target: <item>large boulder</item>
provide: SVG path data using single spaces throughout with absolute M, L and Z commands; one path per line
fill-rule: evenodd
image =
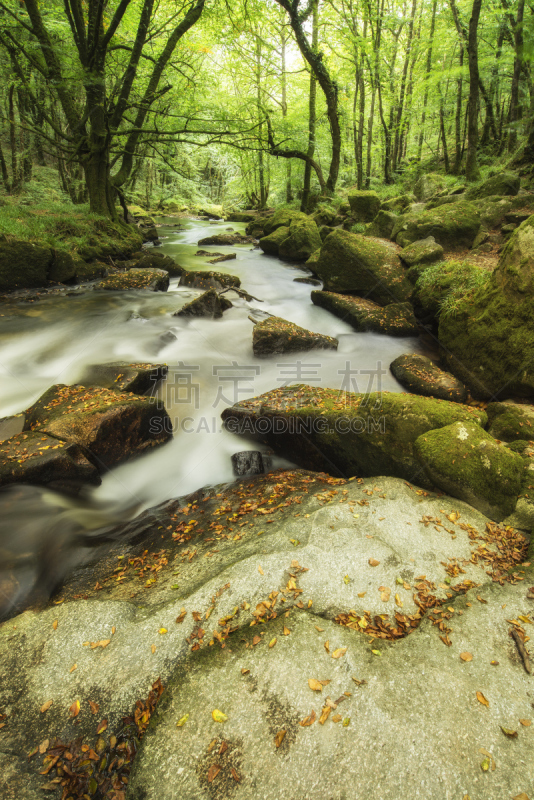
M 288 237 L 281 242 L 279 246 L 279 255 L 281 258 L 298 261 L 307 260 L 315 251 L 321 247 L 322 243 L 318 228 L 315 222 L 312 218 L 308 217 L 304 220 L 298 220 L 291 222 Z
M 226 217 L 226 221 L 251 223 L 256 220 L 258 216 L 258 212 L 254 211 L 233 211 Z
M 379 212 L 381 203 L 378 194 L 373 191 L 352 191 L 348 196 L 348 201 L 350 205 L 351 215 L 355 222 L 371 222 Z
M 291 209 L 283 208 L 278 210 L 271 216 L 264 220 L 263 225 L 264 234 L 268 236 L 280 227 L 288 227 L 288 229 L 293 222 L 306 220 L 309 218 L 305 213 Z
M 423 434 L 417 439 L 414 449 L 430 480 L 443 491 L 468 503 L 491 518 L 500 521 L 512 513 L 515 509 L 522 482 L 523 464 L 520 456 L 498 442 L 478 425 L 472 422 L 459 421 L 450 425 Z
M 151 268 L 149 269 L 141 269 L 133 268 L 125 272 L 113 274 L 101 281 L 96 288 L 111 291 L 120 291 L 141 289 L 155 292 L 160 291 L 164 292 L 168 290 L 169 284 L 169 273 L 165 270 Z
M 278 226 L 269 234 L 260 238 L 259 243 L 262 250 L 267 254 L 278 255 L 280 246 L 289 236 L 289 226 Z
M 511 237 L 502 254 L 498 265 L 488 282 L 477 290 L 460 305 L 454 315 L 441 315 L 439 322 L 439 337 L 447 353 L 447 365 L 471 390 L 474 395 L 480 398 L 499 397 L 503 399 L 515 395 L 534 397 L 534 215 L 518 227 Z
M 467 398 L 467 391 L 465 386 L 452 375 L 442 370 L 428 358 L 419 354 L 411 354 L 399 355 L 390 365 L 390 370 L 399 383 L 413 393 L 420 395 L 433 397 L 463 404 Z
M 177 264 L 174 259 L 169 256 L 163 254 L 156 251 L 147 251 L 135 264 L 135 269 L 158 269 L 167 271 L 171 277 L 179 276 L 183 273 L 184 268 Z
M 97 386 L 114 390 L 120 392 L 129 392 L 141 395 L 154 390 L 159 381 L 167 375 L 168 367 L 164 364 L 150 364 L 119 362 L 111 362 L 106 364 L 91 365 L 86 368 L 78 381 L 82 386 Z
M 503 171 L 489 178 L 481 184 L 469 188 L 465 193 L 465 197 L 470 200 L 491 196 L 513 196 L 517 195 L 520 188 L 520 179 L 519 175 L 507 171 Z
M 430 236 L 425 239 L 414 242 L 400 251 L 399 256 L 404 263 L 410 267 L 419 264 L 427 264 L 439 261 L 443 258 L 444 252 L 443 247 L 435 242 L 434 236 Z
M 414 185 L 414 195 L 419 202 L 426 202 L 434 196 L 446 188 L 446 181 L 442 175 L 435 173 L 429 173 L 421 176 Z
M 184 271 L 180 277 L 179 286 L 185 286 L 200 289 L 206 289 L 213 288 L 220 291 L 224 288 L 231 288 L 229 287 L 239 288 L 241 284 L 240 279 L 236 276 L 230 274 L 211 271 Z
M 380 209 L 373 221 L 366 226 L 364 235 L 390 239 L 393 230 L 398 219 L 398 215 L 391 211 Z
M 313 349 L 337 349 L 339 343 L 335 338 L 312 332 L 284 319 L 277 317 L 269 317 L 255 324 L 253 331 L 253 351 L 255 356 L 266 356 L 275 354 L 305 351 Z
M 78 445 L 86 457 L 102 472 L 126 460 L 163 444 L 172 437 L 172 424 L 162 403 L 151 398 L 122 393 L 103 388 L 56 385 L 50 388 L 26 412 L 24 431 L 30 431 Z
M 226 234 L 216 234 L 212 236 L 205 237 L 198 241 L 198 246 L 214 245 L 225 246 L 234 246 L 240 244 L 254 243 L 255 241 L 253 237 L 243 235 L 239 233 L 228 233 Z
M 53 258 L 48 273 L 48 280 L 56 282 L 63 282 L 70 281 L 75 278 L 77 270 L 77 261 L 72 254 L 65 250 L 55 250 Z
M 414 443 L 423 433 L 458 422 L 472 421 L 478 425 L 486 423 L 486 414 L 479 409 L 445 401 L 406 394 L 382 393 L 358 394 L 303 385 L 296 385 L 274 390 L 252 399 L 243 401 L 223 411 L 222 416 L 226 428 L 235 433 L 255 436 L 304 468 L 320 468 L 346 476 L 360 476 L 387 475 L 400 477 L 428 487 L 431 483 L 414 454 Z
M 321 249 L 319 259 L 313 268 L 318 277 L 323 280 L 325 290 L 361 294 L 382 305 L 409 301 L 413 289 L 406 277 L 397 254 L 387 245 L 358 234 L 354 234 L 341 230 L 336 230 L 327 236 Z
M 392 336 L 417 336 L 419 332 L 417 321 L 410 303 L 392 303 L 383 307 L 365 298 L 315 290 L 311 294 L 312 302 L 318 306 L 324 308 L 351 325 L 357 331 L 370 331 Z
M 382 201 L 381 209 L 393 212 L 399 214 L 405 211 L 411 203 L 415 202 L 415 195 L 411 194 L 405 194 L 398 196 Z
M 0 291 L 10 291 L 18 289 L 42 287 L 47 283 L 49 270 L 53 260 L 53 251 L 47 247 L 43 247 L 24 241 L 8 240 L 4 236 L 0 241 Z
M 397 223 L 392 233 L 392 237 L 403 248 L 415 242 L 433 235 L 436 242 L 448 250 L 471 247 L 480 228 L 481 218 L 479 211 L 475 205 L 469 202 L 459 201 L 459 202 L 424 211 L 420 213 L 403 215 Z
M 488 416 L 489 424 L 488 431 L 495 439 L 510 442 L 521 440 L 534 441 L 534 406 L 507 402 L 493 402 L 488 404 L 486 411 Z
M 187 303 L 180 309 L 171 316 L 178 317 L 206 317 L 214 319 L 222 317 L 223 313 L 227 308 L 231 307 L 231 303 L 226 298 L 220 297 L 215 287 L 210 289 Z

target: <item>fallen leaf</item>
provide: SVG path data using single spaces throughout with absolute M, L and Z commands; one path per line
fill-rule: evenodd
M 250 673 L 250 669 L 242 668 L 241 671 L 242 675 L 246 675 Z
M 329 640 L 328 640 L 324 643 L 324 647 L 327 653 L 330 653 L 329 646 Z
M 107 719 L 103 719 L 97 728 L 96 733 L 99 734 L 103 732 L 107 729 L 108 725 L 108 723 Z
M 471 653 L 467 652 L 464 652 L 460 653 L 460 659 L 464 661 L 464 662 L 468 662 L 472 661 L 473 657 Z
M 156 647 L 153 643 L 151 646 L 151 651 L 153 655 L 156 651 Z
M 498 666 L 499 664 L 499 662 L 495 660 L 493 660 L 489 663 L 493 666 Z
M 77 700 L 70 706 L 69 711 L 72 717 L 77 717 L 80 711 L 80 704 L 79 700 Z
M 321 682 L 315 679 L 309 679 L 308 682 L 310 688 L 314 691 L 322 691 L 323 686 Z
M 214 738 L 210 743 L 207 749 L 208 749 L 208 752 L 212 752 L 212 751 L 217 743 L 218 742 L 218 738 Z
M 261 638 L 259 635 L 255 635 L 253 638 L 252 642 L 253 646 L 255 646 L 261 642 Z
M 224 723 L 229 718 L 224 713 L 219 710 L 215 709 L 216 710 L 212 711 L 212 716 L 213 720 L 217 722 Z
M 112 634 L 114 635 L 116 631 L 116 627 L 114 626 L 112 626 Z
M 486 757 L 481 763 L 481 767 L 483 771 L 488 771 L 490 766 L 490 759 Z
M 506 728 L 502 726 L 500 726 L 502 731 L 507 737 L 512 738 L 517 738 L 518 736 L 517 731 Z
M 349 584 L 351 580 L 349 576 L 347 575 L 345 575 L 343 579 L 343 580 L 345 584 Z
M 370 566 L 375 567 L 379 565 L 380 563 L 377 559 L 373 558 L 370 558 L 368 562 Z
M 209 782 L 211 783 L 217 776 L 221 770 L 221 766 L 214 764 L 209 768 L 207 777 Z
M 381 651 L 376 649 L 373 649 L 371 652 L 376 655 L 381 656 Z
M 322 632 L 325 630 L 317 625 L 313 626 L 315 627 L 317 631 Z
M 348 717 L 344 718 L 342 723 L 343 727 L 348 727 L 350 723 L 350 719 L 351 718 Z
M 390 598 L 391 592 L 391 591 L 388 587 L 387 589 L 383 589 L 381 592 L 381 600 L 384 602 L 388 602 Z
M 399 594 L 395 594 L 395 602 L 397 606 L 402 607 L 403 607 L 403 602 L 400 597 Z
M 176 618 L 176 622 L 177 624 L 181 624 L 184 621 L 186 614 L 187 613 L 185 608 L 181 608 L 180 615 Z
M 335 723 L 342 721 L 342 717 L 341 714 L 337 713 L 332 717 L 332 721 Z
M 271 648 L 275 646 L 277 642 L 277 637 L 274 637 L 269 643 L 269 648 Z
M 94 716 L 99 710 L 99 704 L 94 702 L 90 700 L 88 700 L 89 705 L 90 705 L 91 712 Z
M 49 740 L 47 737 L 39 746 L 39 754 L 43 754 L 48 750 L 49 746 Z
M 328 705 L 323 708 L 319 721 L 320 724 L 324 725 L 330 714 L 332 709 L 330 705 Z
M 53 700 L 48 700 L 50 701 L 45 702 L 41 708 L 41 710 L 40 708 L 41 713 L 45 713 L 51 707 L 53 703 Z
M 477 595 L 477 601 L 478 599 L 480 603 L 487 604 L 488 601 L 484 599 L 479 595 Z
M 286 729 L 283 729 L 278 732 L 274 738 L 274 741 L 277 748 L 279 748 L 286 734 Z
M 259 564 L 258 569 L 259 574 L 264 575 L 264 572 L 261 566 Z
M 532 723 L 532 721 L 528 719 L 519 719 L 520 724 L 526 727 L 530 727 Z
M 158 632 L 162 635 L 167 633 L 167 629 L 161 626 Z
M 290 629 L 288 629 L 285 625 L 283 629 L 283 634 L 286 636 L 290 634 L 291 633 Z
M 185 725 L 189 718 L 189 714 L 186 714 L 176 723 L 176 727 L 181 727 Z
M 236 782 L 240 782 L 240 777 L 234 767 L 231 767 L 231 773 L 233 778 Z
M 477 691 L 476 694 L 477 700 L 482 704 L 488 707 L 489 707 L 489 703 L 488 701 L 483 694 L 479 691 Z
M 365 590 L 364 592 L 358 593 L 358 597 L 360 597 L 361 598 L 365 596 L 366 592 Z
M 53 629 L 56 630 L 57 630 L 58 624 L 58 619 L 55 619 L 52 624 Z
M 342 647 L 344 648 L 339 648 L 335 650 L 332 654 L 332 658 L 337 659 L 338 659 L 343 656 L 346 652 L 347 651 L 347 647 Z
M 71 673 L 77 669 L 77 664 L 75 663 L 71 668 L 69 671 Z
M 299 723 L 301 727 L 306 727 L 310 726 L 316 721 L 317 717 L 315 712 L 312 708 L 312 713 Z
M 529 800 L 529 798 L 526 793 L 523 792 L 513 798 L 513 800 Z

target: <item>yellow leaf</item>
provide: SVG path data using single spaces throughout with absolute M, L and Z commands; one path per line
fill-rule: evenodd
M 283 634 L 286 636 L 290 634 L 291 633 L 290 629 L 288 629 L 285 625 L 283 629 Z
M 258 572 L 262 575 L 264 575 L 264 572 L 261 566 L 258 566 Z
M 346 652 L 347 651 L 347 647 L 342 647 L 344 648 L 339 648 L 335 650 L 332 654 L 332 658 L 337 659 L 338 659 L 343 656 Z
M 71 673 L 75 670 L 77 669 L 77 664 L 75 663 L 71 668 L 69 671 Z
M 41 708 L 41 710 L 40 708 L 41 713 L 45 713 L 50 708 L 53 703 L 53 700 L 48 700 L 50 701 L 45 702 Z
M 159 631 L 159 634 L 163 635 L 167 633 L 167 629 L 163 627 L 160 627 Z
M 366 592 L 364 591 L 365 592 L 358 593 L 358 597 L 360 597 L 361 598 L 365 596 Z
M 341 722 L 342 718 L 341 714 L 337 713 L 332 717 L 332 721 L 335 723 Z
M 319 721 L 320 724 L 324 725 L 330 714 L 332 709 L 331 706 L 328 705 L 323 708 Z
M 285 736 L 287 731 L 285 729 L 281 729 L 276 735 L 274 739 L 275 744 L 277 748 L 279 748 Z
M 55 619 L 52 624 L 53 629 L 56 630 L 57 630 L 58 625 L 58 621 L 59 620 Z
M 490 760 L 489 758 L 485 758 L 481 763 L 481 767 L 483 771 L 488 771 L 490 766 Z
M 502 731 L 507 737 L 512 738 L 517 738 L 518 734 L 517 735 L 517 731 L 506 728 L 502 726 L 500 726 Z
M 250 673 L 250 670 L 245 668 L 242 668 L 241 671 L 242 674 L 245 675 Z
M 277 637 L 274 637 L 269 643 L 269 648 L 270 648 L 274 647 L 277 642 Z
M 370 566 L 375 567 L 379 565 L 380 563 L 377 559 L 373 558 L 370 558 L 368 562 Z
M 467 652 L 463 652 L 461 653 L 460 654 L 460 659 L 466 662 L 468 662 L 472 661 L 473 657 L 471 653 Z
M 476 694 L 477 700 L 482 704 L 488 707 L 489 707 L 489 703 L 488 701 L 483 694 L 479 691 L 477 691 Z
M 212 716 L 213 720 L 217 722 L 224 723 L 229 718 L 224 713 L 219 710 L 215 709 L 216 710 L 212 711 Z
M 322 687 L 322 683 L 315 679 L 309 679 L 308 682 L 310 688 L 314 691 L 322 691 L 323 685 Z
M 153 655 L 156 651 L 156 647 L 153 643 L 151 646 L 151 651 Z
M 315 627 L 317 631 L 322 632 L 324 631 L 324 629 L 316 625 L 313 627 Z
M 371 652 L 376 655 L 381 656 L 381 651 L 376 649 L 373 649 Z
M 39 752 L 40 754 L 44 754 L 48 748 L 49 746 L 49 740 L 47 737 L 39 746 Z
M 115 634 L 116 630 L 116 627 L 114 626 L 112 626 L 112 634 Z
M 71 706 L 69 709 L 71 716 L 76 717 L 77 717 L 80 711 L 80 701 L 76 700 Z
M 350 723 L 350 718 L 348 717 L 346 718 L 344 718 L 342 723 L 343 727 L 348 727 Z
M 307 604 L 308 608 L 312 607 L 312 601 L 313 603 L 312 599 L 309 599 Z
M 395 594 L 395 602 L 397 606 L 402 607 L 403 607 L 403 602 L 400 597 L 399 594 Z
M 329 640 L 328 640 L 324 643 L 324 647 L 327 653 L 330 653 L 329 646 Z
M 187 722 L 189 718 L 189 714 L 185 714 L 176 724 L 176 727 L 182 727 Z

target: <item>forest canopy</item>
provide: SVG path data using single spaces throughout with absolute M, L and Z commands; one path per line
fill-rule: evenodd
M 192 205 L 204 202 L 256 207 L 297 201 L 304 210 L 342 186 L 372 188 L 430 168 L 477 181 L 482 166 L 510 164 L 529 171 L 534 153 L 533 6 L 523 0 L 246 0 L 0 0 L 0 39 L 3 91 L 0 122 L 0 165 L 5 192 L 16 194 L 31 185 L 36 165 L 59 171 L 62 192 L 75 203 L 89 203 L 91 210 L 118 219 L 128 203 L 164 208 L 166 203 Z

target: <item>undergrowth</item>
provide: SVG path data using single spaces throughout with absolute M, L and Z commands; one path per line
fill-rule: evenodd
M 491 272 L 468 261 L 447 260 L 430 265 L 419 278 L 416 285 L 417 290 L 422 301 L 438 301 L 440 316 L 448 316 L 455 315 L 461 306 L 470 301 L 476 290 L 483 286 L 490 280 Z

